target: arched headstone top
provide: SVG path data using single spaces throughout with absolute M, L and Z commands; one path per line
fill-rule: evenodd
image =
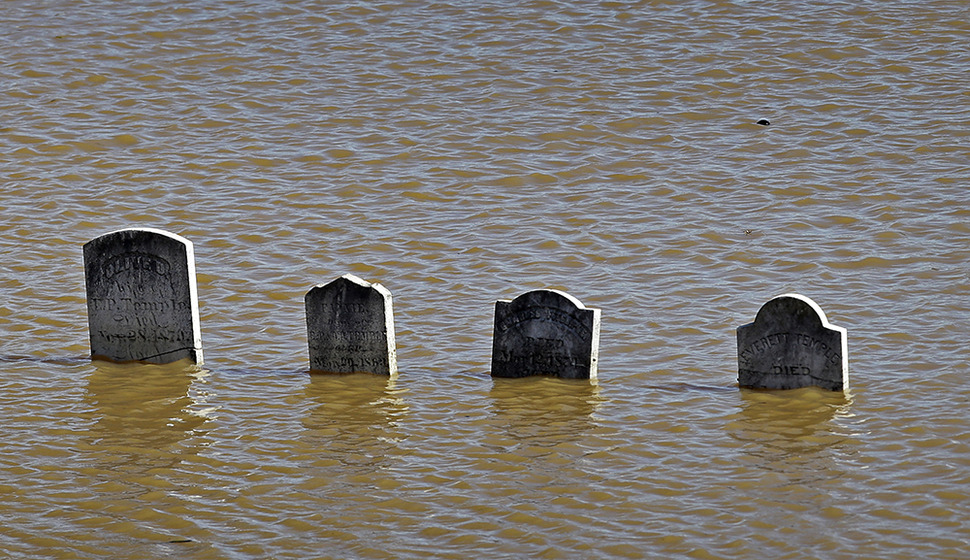
M 818 304 L 808 297 L 797 293 L 787 293 L 775 297 L 764 304 L 759 310 L 755 319 L 756 323 L 771 321 L 789 321 L 795 324 L 799 323 L 816 322 L 820 327 L 832 328 L 824 312 Z
M 131 228 L 107 233 L 84 244 L 83 251 L 92 357 L 120 362 L 137 361 L 152 363 L 167 363 L 187 358 L 202 364 L 202 349 L 193 244 L 178 234 L 152 228 Z
M 104 241 L 115 237 L 123 239 L 133 239 L 142 236 L 149 236 L 155 238 L 166 238 L 184 245 L 191 247 L 193 243 L 183 236 L 163 230 L 155 228 L 127 228 L 106 233 L 88 242 L 89 243 L 104 242 Z
M 816 386 L 831 390 L 844 390 L 848 388 L 847 334 L 845 329 L 831 324 L 822 310 L 813 300 L 803 295 L 790 293 L 772 298 L 760 308 L 754 322 L 737 328 L 739 385 L 746 388 L 787 389 Z
M 580 300 L 563 291 L 552 289 L 541 289 L 522 293 L 510 302 L 514 307 L 533 305 L 552 305 L 562 307 L 570 305 L 576 309 L 584 310 L 586 308 Z
M 576 298 L 562 291 L 543 289 L 524 293 L 510 301 L 497 301 L 495 309 L 491 373 L 493 377 L 523 377 L 539 375 L 573 379 L 595 379 L 597 374 L 598 350 L 600 327 L 600 310 L 587 308 Z

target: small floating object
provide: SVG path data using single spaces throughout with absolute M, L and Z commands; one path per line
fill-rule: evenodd
M 762 118 L 757 121 L 756 124 L 764 126 L 766 126 L 770 125 L 770 121 L 769 121 L 766 119 Z

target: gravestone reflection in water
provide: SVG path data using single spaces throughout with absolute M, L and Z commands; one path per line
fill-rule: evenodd
M 83 248 L 89 329 L 92 358 L 120 362 L 135 361 L 162 364 L 188 358 L 201 365 L 203 361 L 193 244 L 183 237 L 157 229 L 144 228 L 115 231 L 89 241 Z
M 580 301 L 563 292 L 555 290 L 536 290 L 521 295 L 510 301 L 497 300 L 495 310 L 491 372 L 492 377 L 511 378 L 534 376 L 550 376 L 568 379 L 595 379 L 597 374 L 598 351 L 600 328 L 600 309 L 586 309 Z
M 825 314 L 813 300 L 798 294 L 785 294 L 772 299 L 762 306 L 754 322 L 737 328 L 739 386 L 744 388 L 767 389 L 791 389 L 815 386 L 830 390 L 839 391 L 848 389 L 847 333 L 845 329 L 828 323 Z
M 314 287 L 306 294 L 305 299 L 310 371 L 317 373 L 371 373 L 383 375 L 395 375 L 397 371 L 396 351 L 391 293 L 382 285 L 369 283 L 351 274 L 347 274 L 327 284 Z

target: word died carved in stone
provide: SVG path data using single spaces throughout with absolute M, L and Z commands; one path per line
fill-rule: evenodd
M 767 389 L 792 389 L 813 386 L 836 391 L 848 390 L 847 334 L 845 329 L 830 324 L 821 308 L 813 300 L 798 294 L 785 294 L 772 299 L 762 306 L 754 322 L 737 328 L 739 386 L 744 388 Z
M 536 290 L 521 295 L 510 301 L 497 300 L 495 310 L 491 372 L 492 377 L 513 378 L 535 376 L 549 376 L 567 379 L 595 379 L 597 374 L 598 351 L 600 328 L 600 309 L 588 309 L 569 294 L 556 290 Z

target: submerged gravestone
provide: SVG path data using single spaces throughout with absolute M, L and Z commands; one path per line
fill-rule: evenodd
M 158 364 L 168 363 L 187 358 L 201 365 L 203 361 L 193 244 L 183 237 L 157 229 L 139 228 L 112 232 L 87 242 L 83 248 L 89 329 L 92 358 L 118 362 L 137 361 Z
M 492 377 L 513 378 L 533 376 L 550 376 L 568 379 L 595 379 L 597 374 L 598 351 L 600 328 L 600 309 L 588 309 L 576 298 L 556 290 L 537 290 L 522 294 L 510 301 L 496 301 L 494 323 L 491 373 Z
M 839 391 L 848 389 L 847 333 L 845 329 L 828 323 L 825 314 L 813 300 L 798 294 L 785 294 L 772 299 L 762 306 L 754 322 L 737 328 L 739 386 L 745 388 L 768 389 L 791 389 L 815 386 L 830 390 Z
M 396 351 L 391 293 L 382 285 L 369 283 L 351 274 L 347 274 L 329 283 L 316 286 L 306 294 L 305 301 L 310 371 L 321 373 L 371 373 L 383 375 L 395 375 L 397 371 Z

